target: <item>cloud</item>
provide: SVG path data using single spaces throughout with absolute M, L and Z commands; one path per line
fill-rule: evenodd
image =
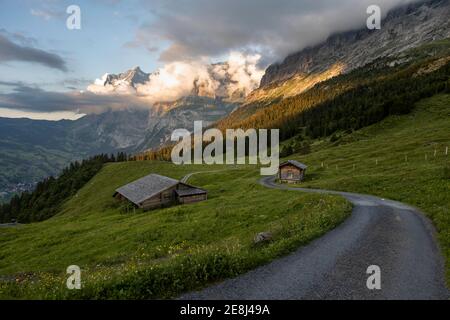
M 3 28 L 0 28 L 0 35 L 2 35 L 23 46 L 29 46 L 33 47 L 37 46 L 38 42 L 37 39 L 26 35 L 20 32 L 10 32 Z
M 169 102 L 177 100 L 182 97 L 194 94 L 214 98 L 219 97 L 227 99 L 236 99 L 240 97 L 244 97 L 259 86 L 260 81 L 264 73 L 257 65 L 261 57 L 260 55 L 247 55 L 237 52 L 232 52 L 224 63 L 210 64 L 208 60 L 198 61 L 179 61 L 168 63 L 154 73 L 149 75 L 149 80 L 144 83 L 132 85 L 125 81 L 116 80 L 114 84 L 107 83 L 108 73 L 87 87 L 88 91 L 97 94 L 137 95 L 144 98 L 151 103 L 162 102 Z
M 20 61 L 40 64 L 51 68 L 60 70 L 66 72 L 68 71 L 65 60 L 61 57 L 59 55 L 35 48 L 29 45 L 24 44 L 25 38 L 21 41 L 23 43 L 15 43 L 7 36 L 5 32 L 0 32 L 0 63 L 4 62 L 15 61 Z M 20 36 L 16 35 L 16 39 Z
M 83 89 L 92 82 L 91 81 L 91 80 L 83 78 L 67 78 L 62 81 L 62 84 L 66 86 L 66 88 L 75 90 L 79 90 Z M 59 83 L 49 83 L 52 85 L 61 84 L 61 82 L 57 82 Z
M 0 86 L 15 87 L 22 86 L 23 84 L 22 82 L 10 81 L 4 81 L 0 80 Z
M 61 18 L 65 15 L 64 14 L 63 12 L 56 11 L 49 9 L 33 9 L 33 7 L 30 11 L 31 15 L 42 18 L 47 21 L 48 21 L 54 18 Z
M 97 95 L 90 92 L 81 92 L 77 91 L 67 92 L 57 92 L 47 91 L 37 87 L 33 87 L 25 85 L 20 85 L 14 88 L 12 92 L 0 94 L 0 108 L 4 109 L 17 110 L 45 113 L 46 112 L 54 112 L 67 111 L 79 114 L 100 113 L 109 110 L 132 108 L 151 108 L 147 100 L 138 97 L 130 96 L 104 95 Z
M 182 97 L 194 94 L 202 96 L 232 98 L 241 97 L 248 94 L 258 86 L 263 73 L 257 66 L 260 56 L 256 55 L 246 55 L 233 51 L 225 63 L 210 64 L 206 62 L 174 62 L 168 64 L 149 76 L 149 81 L 135 85 L 119 80 L 119 86 L 113 86 L 105 83 L 106 77 L 97 80 L 84 91 L 59 92 L 47 91 L 35 86 L 18 82 L 0 81 L 0 86 L 6 86 L 10 88 L 9 92 L 0 94 L 0 114 L 11 114 L 11 110 L 18 110 L 17 115 L 19 116 L 26 112 L 37 113 L 41 113 L 70 112 L 72 119 L 81 114 L 100 113 L 108 110 L 129 109 L 145 109 L 152 110 L 155 103 L 175 101 Z M 79 84 L 84 79 L 73 79 L 65 83 Z
M 0 116 L 7 118 L 26 118 L 36 120 L 45 120 L 56 121 L 65 119 L 66 120 L 76 120 L 84 116 L 86 114 L 81 114 L 70 111 L 41 112 L 37 112 L 28 110 L 26 111 L 13 109 L 3 108 L 0 107 Z
M 130 48 L 143 47 L 152 52 L 160 51 L 160 60 L 167 63 L 151 76 L 148 82 L 129 87 L 126 83 L 118 89 L 112 86 L 105 85 L 105 79 L 100 79 L 88 87 L 86 92 L 73 91 L 64 93 L 47 91 L 30 85 L 4 82 L 0 84 L 9 88 L 8 93 L 0 94 L 0 108 L 46 112 L 65 111 L 77 113 L 96 113 L 111 109 L 134 108 L 151 108 L 155 102 L 172 101 L 197 91 L 200 95 L 224 97 L 248 93 L 258 86 L 263 73 L 261 67 L 303 48 L 321 42 L 334 33 L 363 27 L 367 18 L 366 10 L 369 5 L 373 4 L 373 0 L 343 0 L 338 3 L 333 0 L 244 0 L 199 0 L 195 1 L 173 0 L 141 1 L 142 8 L 151 14 L 152 18 L 138 29 L 133 40 L 124 45 Z M 20 34 L 12 34 L 0 29 L 0 62 L 23 61 L 40 64 L 63 71 L 67 71 L 66 62 L 58 55 L 36 48 L 37 42 Z M 415 0 L 377 0 L 385 16 L 390 8 Z M 225 64 L 210 65 L 211 57 L 219 58 L 233 51 Z M 71 88 L 80 88 L 83 83 L 75 80 L 64 83 Z M 116 4 L 119 0 L 97 0 L 105 3 Z M 46 16 L 36 11 L 36 15 Z
M 160 57 L 162 61 L 175 61 L 191 59 L 207 56 L 219 56 L 231 50 L 241 51 L 246 50 L 255 50 L 263 55 L 265 59 L 280 59 L 291 53 L 307 46 L 316 44 L 324 40 L 333 33 L 344 31 L 364 26 L 367 18 L 366 8 L 373 3 L 373 0 L 344 0 L 337 2 L 333 0 L 320 0 L 316 1 L 306 0 L 232 0 L 222 1 L 206 0 L 188 1 L 166 0 L 143 1 L 144 6 L 155 18 L 150 22 L 141 26 L 137 32 L 133 45 L 139 43 L 144 47 L 148 48 L 150 44 L 161 42 L 170 44 L 162 51 Z M 377 4 L 381 7 L 384 14 L 394 7 L 414 0 L 378 0 Z
M 35 1 L 32 3 L 33 7 L 31 7 L 29 12 L 32 16 L 37 17 L 43 19 L 47 21 L 54 19 L 58 19 L 63 20 L 66 16 L 66 9 L 69 4 L 65 0 L 62 4 L 60 0 L 41 0 L 39 1 Z

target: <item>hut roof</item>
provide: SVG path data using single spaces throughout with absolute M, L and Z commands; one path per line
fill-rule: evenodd
M 303 170 L 304 170 L 308 167 L 306 165 L 302 163 L 295 160 L 287 160 L 287 161 L 281 164 L 280 163 L 280 167 L 284 166 L 288 164 L 292 165 Z
M 177 195 L 181 197 L 186 196 L 198 195 L 205 194 L 208 192 L 202 189 L 193 187 L 193 188 L 186 189 L 180 190 L 176 190 Z
M 151 174 L 128 184 L 117 189 L 116 192 L 120 194 L 135 204 L 138 205 L 145 200 L 165 190 L 178 184 L 179 181 L 171 178 L 155 174 Z

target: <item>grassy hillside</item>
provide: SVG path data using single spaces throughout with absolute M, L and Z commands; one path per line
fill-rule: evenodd
M 58 215 L 46 221 L 13 229 L 0 229 L 0 294 L 0 298 L 141 298 L 170 297 L 184 291 L 204 285 L 209 282 L 236 275 L 268 261 L 316 238 L 343 221 L 350 211 L 350 205 L 339 197 L 312 195 L 266 189 L 258 184 L 259 172 L 255 167 L 187 166 L 178 167 L 168 163 L 145 161 L 105 165 L 101 172 L 72 198 Z M 135 211 L 119 204 L 112 196 L 116 188 L 152 172 L 180 178 L 189 172 L 223 170 L 194 175 L 189 182 L 209 190 L 209 200 L 201 203 L 175 207 L 148 212 Z M 81 266 L 84 289 L 76 292 L 65 289 L 66 268 L 73 264 Z M 253 246 L 253 239 L 256 234 L 267 230 L 274 234 L 274 240 L 267 245 Z
M 333 228 L 348 215 L 350 207 L 343 199 L 329 196 L 301 194 L 286 191 L 266 189 L 258 185 L 259 173 L 254 167 L 192 166 L 177 167 L 167 163 L 144 161 L 108 165 L 72 199 L 56 217 L 38 224 L 33 224 L 14 229 L 0 229 L 0 297 L 17 298 L 31 297 L 38 298 L 143 298 L 166 297 L 227 277 L 231 277 L 288 252 Z M 405 202 L 420 208 L 430 217 L 437 229 L 437 236 L 448 265 L 450 259 L 450 152 L 445 156 L 445 148 L 450 146 L 450 95 L 442 94 L 419 102 L 412 114 L 389 117 L 377 124 L 352 133 L 337 133 L 331 138 L 313 141 L 311 154 L 288 157 L 308 163 L 307 181 L 301 186 L 315 187 L 372 194 Z M 155 172 L 178 178 L 190 172 L 220 170 L 194 175 L 190 182 L 209 190 L 210 200 L 198 204 L 169 208 L 145 213 L 120 207 L 111 196 L 115 188 L 151 172 Z M 84 289 L 75 293 L 64 289 L 66 267 L 72 264 L 81 266 Z M 275 237 L 271 244 L 255 247 L 252 243 L 253 236 L 260 231 L 272 231 Z
M 439 242 L 447 261 L 447 279 L 450 284 L 450 95 L 438 95 L 433 98 L 422 100 L 411 114 L 402 116 L 392 116 L 377 124 L 350 134 L 338 134 L 333 138 L 334 142 L 327 140 L 316 141 L 312 147 L 313 152 L 309 155 L 289 157 L 309 164 L 306 186 L 371 194 L 401 201 L 418 207 L 432 220 L 437 229 Z M 449 148 L 447 156 L 444 154 L 447 147 Z

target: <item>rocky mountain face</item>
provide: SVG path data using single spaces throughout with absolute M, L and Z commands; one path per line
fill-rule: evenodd
M 198 73 L 189 79 L 193 82 L 187 85 L 187 95 L 173 101 L 156 101 L 142 109 L 135 109 L 127 108 L 109 111 L 99 114 L 90 114 L 72 123 L 69 129 L 72 135 L 82 141 L 95 141 L 101 151 L 106 147 L 131 152 L 138 152 L 153 148 L 158 147 L 169 141 L 171 133 L 178 128 L 192 129 L 194 121 L 201 119 L 206 127 L 231 113 L 246 97 L 251 88 L 240 86 L 233 73 L 233 66 L 226 62 L 203 66 L 201 70 L 193 70 Z M 153 82 L 158 82 L 159 72 L 151 73 L 145 73 L 138 67 L 119 74 L 105 74 L 101 79 L 97 79 L 87 90 L 99 94 L 113 94 L 139 96 L 145 96 L 152 87 Z
M 348 72 L 382 57 L 388 57 L 432 41 L 450 37 L 450 0 L 433 0 L 405 5 L 390 11 L 382 22 L 381 30 L 370 30 L 366 28 L 334 35 L 328 38 L 325 42 L 290 55 L 283 62 L 274 64 L 269 67 L 262 78 L 259 90 L 252 93 L 250 101 L 261 99 L 266 97 L 287 96 L 298 94 L 317 83 L 339 74 Z
M 202 121 L 204 127 L 210 126 L 219 120 L 225 117 L 238 107 L 238 104 L 227 102 L 221 99 L 197 96 L 188 96 L 170 104 L 170 106 L 156 118 L 150 116 L 147 129 L 145 132 L 145 137 L 141 143 L 136 145 L 134 150 L 139 151 L 145 150 L 163 145 L 170 141 L 171 134 L 175 129 L 182 128 L 193 131 L 193 127 L 194 121 Z
M 72 123 L 69 129 L 72 135 L 82 141 L 95 141 L 99 150 L 107 148 L 126 151 L 132 153 L 158 147 L 169 141 L 172 131 L 181 127 L 192 131 L 194 121 L 201 120 L 205 126 L 210 125 L 227 115 L 238 106 L 234 104 L 211 98 L 196 96 L 188 96 L 171 103 L 160 103 L 152 109 L 133 109 L 110 111 L 99 114 L 88 115 Z
M 137 66 L 125 72 L 117 74 L 111 74 L 107 73 L 103 75 L 100 79 L 95 80 L 95 82 L 88 86 L 87 90 L 94 93 L 107 93 L 130 94 L 135 93 L 138 85 L 142 85 L 148 82 L 150 79 L 151 74 L 142 71 L 139 66 Z
M 113 74 L 106 74 L 104 77 L 104 81 L 103 85 L 111 85 L 114 87 L 127 86 L 131 86 L 135 88 L 137 84 L 144 84 L 149 80 L 150 74 L 146 73 L 141 70 L 139 66 L 134 68 L 123 73 L 117 75 Z

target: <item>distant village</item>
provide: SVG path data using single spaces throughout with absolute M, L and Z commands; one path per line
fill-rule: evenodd
M 33 182 L 31 183 L 22 183 L 12 184 L 0 187 L 0 203 L 3 202 L 10 200 L 10 198 L 16 194 L 21 194 L 22 192 L 31 191 L 35 188 L 36 184 L 37 183 Z

